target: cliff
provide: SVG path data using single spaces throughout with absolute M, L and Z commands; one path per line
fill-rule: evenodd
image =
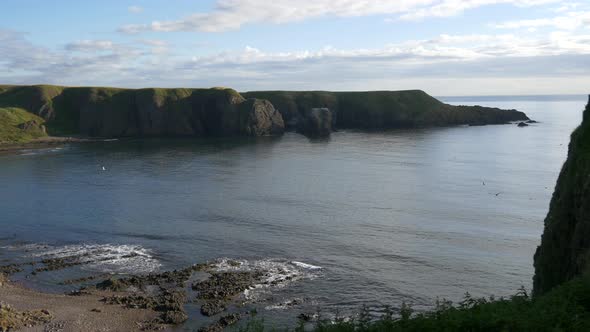
M 247 100 L 234 90 L 225 88 L 201 89 L 125 89 L 90 87 L 77 87 L 71 88 L 51 86 L 0 86 L 0 114 L 6 113 L 8 109 L 16 110 L 21 114 L 29 113 L 45 125 L 50 135 L 78 135 L 94 137 L 167 136 L 257 136 L 283 134 L 284 124 L 281 116 L 268 101 L 252 99 Z
M 516 121 L 529 120 L 525 114 L 517 111 L 477 106 L 453 106 L 443 103 L 424 92 L 419 90 L 402 91 L 343 92 L 312 91 L 308 92 L 266 91 L 241 93 L 248 98 L 259 98 L 269 100 L 281 113 L 288 128 L 295 128 L 308 117 L 311 110 L 317 108 L 328 108 L 332 113 L 333 127 L 370 130 L 411 127 L 500 124 Z
M 0 142 L 26 141 L 46 134 L 53 135 L 77 135 L 95 137 L 173 136 L 248 136 L 281 135 L 285 129 L 297 129 L 301 132 L 325 135 L 333 128 L 386 129 L 400 127 L 497 124 L 528 119 L 524 113 L 513 110 L 503 110 L 492 108 L 447 105 L 421 91 L 329 92 L 252 92 L 241 94 L 229 88 L 197 89 L 124 89 L 100 87 L 65 87 L 44 85 L 28 86 L 14 86 L 0 85 L 0 120 L 6 118 L 11 120 L 0 121 Z M 318 109 L 323 109 L 326 116 L 318 117 Z M 323 123 L 316 123 L 319 118 Z M 328 118 L 331 124 L 325 123 Z
M 590 271 L 590 101 L 584 112 L 583 122 L 572 134 L 568 152 L 568 157 L 560 173 L 550 205 L 550 209 L 545 221 L 545 228 L 542 238 L 541 244 L 537 249 L 534 259 L 535 272 L 534 281 L 534 294 L 543 294 L 558 285 Z

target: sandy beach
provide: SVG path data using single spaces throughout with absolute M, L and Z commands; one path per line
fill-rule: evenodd
M 106 296 L 112 295 L 108 292 L 98 291 L 90 291 L 81 295 L 63 295 L 43 293 L 28 289 L 9 281 L 4 277 L 0 277 L 0 300 L 2 304 L 2 310 L 0 310 L 0 330 L 5 329 L 23 331 L 72 331 L 130 331 L 151 330 L 146 324 L 159 316 L 154 310 L 123 308 L 119 306 L 106 304 L 101 300 Z M 8 304 L 9 311 L 5 310 Z

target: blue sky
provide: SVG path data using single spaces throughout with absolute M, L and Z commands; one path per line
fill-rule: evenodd
M 315 90 L 378 90 L 421 89 L 435 95 L 540 94 L 587 93 L 590 86 L 590 3 L 586 1 L 522 0 L 215 0 L 191 1 L 187 0 L 85 1 L 61 0 L 49 1 L 8 0 L 0 2 L 0 83 L 120 86 L 125 87 L 193 87 L 230 86 L 242 91 L 268 89 Z

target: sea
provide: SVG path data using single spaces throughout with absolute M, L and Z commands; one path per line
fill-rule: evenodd
M 204 262 L 215 262 L 221 270 L 230 260 L 239 262 L 242 268 L 264 270 L 279 281 L 247 290 L 240 301 L 244 310 L 254 309 L 266 324 L 278 328 L 295 325 L 300 313 L 320 312 L 326 317 L 351 317 L 363 306 L 377 316 L 387 305 L 395 310 L 404 303 L 419 311 L 431 309 L 442 298 L 458 303 L 468 291 L 473 297 L 510 296 L 521 288 L 532 289 L 533 255 L 540 242 L 544 220 L 560 169 L 566 158 L 570 133 L 580 124 L 588 96 L 507 96 L 439 97 L 444 102 L 457 105 L 480 105 L 521 110 L 538 122 L 523 128 L 514 124 L 411 129 L 370 132 L 339 130 L 326 139 L 310 139 L 292 132 L 276 138 L 224 139 L 127 139 L 62 146 L 0 155 L 0 265 L 81 254 L 99 257 L 92 263 L 52 272 L 15 274 L 12 278 L 26 286 L 49 292 L 64 293 L 79 286 L 62 284 L 62 280 L 105 273 L 119 275 L 164 271 Z M 190 330 L 209 322 L 199 313 L 197 304 L 188 304 L 189 321 L 175 330 Z

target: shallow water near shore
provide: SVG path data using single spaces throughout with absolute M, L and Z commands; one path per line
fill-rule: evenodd
M 348 314 L 365 304 L 374 307 L 388 304 L 395 308 L 405 301 L 419 310 L 429 308 L 438 296 L 457 301 L 467 291 L 476 296 L 505 296 L 515 293 L 519 286 L 532 287 L 532 256 L 540 240 L 544 218 L 562 164 L 566 157 L 570 133 L 581 121 L 586 97 L 496 97 L 442 98 L 444 102 L 518 109 L 539 122 L 523 129 L 512 125 L 436 128 L 366 133 L 341 130 L 325 140 L 310 140 L 293 132 L 279 138 L 184 140 L 165 139 L 129 140 L 68 145 L 58 149 L 31 150 L 19 155 L 0 155 L 0 265 L 82 253 L 94 262 L 54 272 L 16 274 L 14 278 L 31 287 L 54 292 L 73 290 L 77 285 L 62 285 L 63 280 L 104 273 L 144 273 L 179 268 L 196 263 L 219 260 L 219 269 L 236 268 L 223 263 L 229 258 L 241 263 L 239 268 L 264 269 L 276 283 L 271 287 L 260 287 L 244 294 L 244 301 L 274 327 L 296 323 L 297 314 L 322 308 L 322 312 Z M 203 322 L 197 307 L 189 307 L 190 321 L 179 330 L 201 326 Z

